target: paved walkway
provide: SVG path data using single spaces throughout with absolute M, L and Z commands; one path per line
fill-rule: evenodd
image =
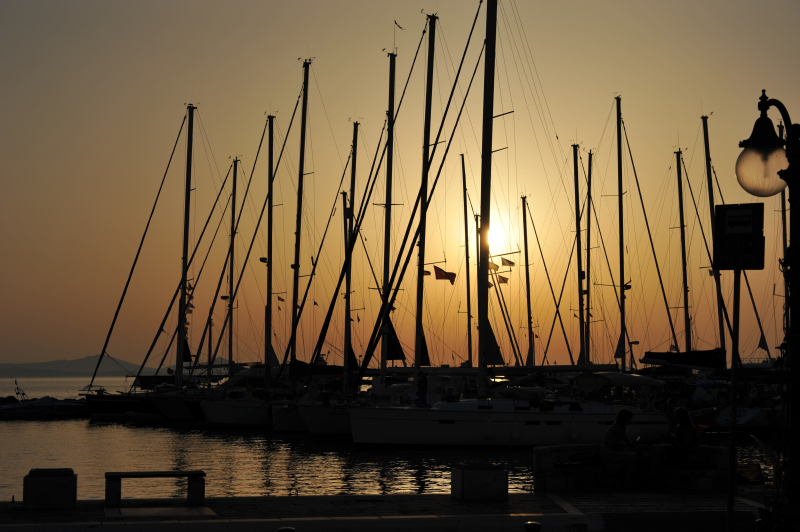
M 525 521 L 541 522 L 543 532 L 567 531 L 680 530 L 684 532 L 724 528 L 726 504 L 724 495 L 666 491 L 662 492 L 571 492 L 561 496 L 553 494 L 512 493 L 507 501 L 495 502 L 460 501 L 445 495 L 389 495 L 209 498 L 203 508 L 187 508 L 183 499 L 152 499 L 124 500 L 121 509 L 105 509 L 103 500 L 81 500 L 74 511 L 24 511 L 21 501 L 0 503 L 0 531 L 19 530 L 27 532 L 65 530 L 69 531 L 106 529 L 130 531 L 209 531 L 234 530 L 238 532 L 275 531 L 282 527 L 294 527 L 298 532 L 335 531 L 471 531 L 524 530 Z M 759 505 L 760 492 L 751 492 L 736 500 L 737 524 L 741 530 L 753 531 L 754 512 Z

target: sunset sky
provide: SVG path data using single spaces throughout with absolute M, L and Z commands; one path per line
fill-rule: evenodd
M 0 363 L 82 358 L 100 352 L 189 101 L 196 104 L 191 246 L 198 237 L 233 156 L 243 159 L 238 201 L 251 172 L 267 114 L 276 114 L 276 158 L 302 85 L 302 59 L 312 57 L 305 187 L 301 275 L 309 274 L 332 207 L 336 207 L 317 271 L 303 318 L 297 353 L 305 361 L 310 356 L 343 260 L 342 207 L 337 188 L 349 154 L 354 120 L 361 122 L 356 199 L 360 203 L 387 109 L 388 63 L 386 52 L 396 46 L 398 102 L 429 12 L 438 14 L 432 133 L 435 137 L 479 1 L 278 1 L 64 2 L 6 0 L 0 4 L 0 177 L 4 191 L 0 195 Z M 712 160 L 726 203 L 765 202 L 766 268 L 749 276 L 769 347 L 779 346 L 782 296 L 779 197 L 755 199 L 740 188 L 734 176 L 739 141 L 750 136 L 762 88 L 800 117 L 800 53 L 796 37 L 800 14 L 798 2 L 688 1 L 537 2 L 500 0 L 495 113 L 515 112 L 495 120 L 494 149 L 509 148 L 493 155 L 492 253 L 522 250 L 521 195 L 527 195 L 548 270 L 558 295 L 575 233 L 572 144 L 579 143 L 584 168 L 591 148 L 595 153 L 593 199 L 612 272 L 618 275 L 617 175 L 614 97 L 621 94 L 623 115 L 671 308 L 682 306 L 676 180 L 674 151 L 681 148 L 707 238 L 711 238 L 700 115 L 708 114 Z M 466 298 L 460 153 L 464 153 L 470 202 L 478 210 L 483 69 L 481 62 L 428 213 L 427 260 L 457 275 L 456 285 L 427 278 L 424 317 L 433 363 L 458 365 L 466 356 Z M 134 364 L 143 360 L 180 277 L 186 136 L 183 132 L 108 353 Z M 645 350 L 668 350 L 669 332 L 630 161 L 625 151 L 625 201 L 629 327 L 638 359 Z M 236 359 L 252 362 L 262 356 L 265 283 L 266 225 L 260 228 L 248 265 L 243 262 L 267 189 L 266 148 L 262 148 L 237 238 L 237 270 L 247 265 L 236 313 Z M 397 122 L 394 197 L 392 247 L 395 258 L 420 184 L 426 47 L 423 43 Z M 274 314 L 275 349 L 282 353 L 288 339 L 299 136 L 299 109 L 275 183 L 275 290 L 286 300 Z M 380 303 L 369 261 L 380 281 L 383 269 L 383 207 L 383 167 L 368 208 L 354 263 L 354 350 L 362 355 Z M 717 343 L 713 283 L 697 218 L 684 188 L 694 346 L 711 349 Z M 608 269 L 593 218 L 592 280 L 594 361 L 611 362 L 620 323 Z M 223 221 L 195 295 L 190 344 L 196 351 L 226 252 L 229 222 Z M 538 364 L 553 322 L 554 306 L 533 231 L 528 225 Z M 503 291 L 523 356 L 527 352 L 523 258 L 519 253 Z M 415 256 L 392 317 L 409 356 L 413 356 Z M 448 140 L 485 35 L 485 4 L 481 9 L 443 135 Z M 577 284 L 572 261 L 561 306 L 570 346 L 577 357 Z M 746 290 L 742 296 L 742 355 L 756 358 L 759 333 Z M 343 306 L 338 306 L 325 349 L 331 362 L 341 363 Z M 490 316 L 507 362 L 514 359 L 493 291 Z M 566 346 L 557 323 L 547 357 L 550 362 L 569 363 Z M 190 276 L 197 277 L 211 237 L 205 236 Z M 469 230 L 474 302 L 475 226 L 470 214 Z M 672 309 L 678 339 L 683 349 L 683 310 Z M 732 303 L 732 273 L 722 274 L 726 301 Z M 218 339 L 225 308 L 216 306 L 214 340 Z M 433 162 L 432 182 L 447 145 L 440 143 Z M 169 335 L 161 335 L 155 357 L 162 357 Z M 211 235 L 220 221 L 220 210 L 212 214 Z M 166 330 L 175 330 L 174 312 Z

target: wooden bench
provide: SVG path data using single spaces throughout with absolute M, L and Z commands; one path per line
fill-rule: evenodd
M 116 508 L 120 507 L 121 501 L 121 480 L 124 478 L 188 478 L 188 502 L 189 506 L 204 506 L 205 484 L 205 477 L 206 475 L 204 471 L 136 471 L 134 472 L 105 472 L 106 483 L 105 488 L 105 506 L 111 508 Z

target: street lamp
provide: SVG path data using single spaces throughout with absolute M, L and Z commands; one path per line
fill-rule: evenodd
M 786 169 L 788 165 L 787 155 L 784 146 L 784 141 L 777 136 L 772 120 L 767 115 L 767 110 L 770 105 L 775 105 L 776 100 L 768 100 L 763 90 L 760 99 L 759 108 L 761 115 L 755 122 L 751 136 L 746 140 L 740 142 L 739 146 L 744 149 L 737 159 L 735 170 L 738 182 L 746 191 L 755 196 L 762 197 L 772 196 L 782 191 L 788 183 L 780 177 L 778 172 Z M 784 117 L 788 125 L 788 113 Z M 781 103 L 780 108 L 785 109 Z
M 763 90 L 757 107 L 761 115 L 756 121 L 750 138 L 739 143 L 744 149 L 736 162 L 736 176 L 741 186 L 753 195 L 766 197 L 776 194 L 788 186 L 790 205 L 792 200 L 791 192 L 793 184 L 800 189 L 800 124 L 793 124 L 784 104 L 778 100 L 768 98 Z M 784 274 L 788 280 L 786 331 L 786 342 L 788 349 L 783 358 L 784 367 L 789 366 L 789 426 L 785 470 L 787 491 L 796 494 L 800 491 L 800 334 L 796 331 L 791 318 L 795 300 L 795 282 L 794 267 L 800 268 L 800 236 L 798 236 L 798 246 L 790 245 L 784 265 Z M 782 141 L 776 134 L 772 122 L 767 116 L 769 107 L 777 107 L 786 126 L 785 150 Z M 790 237 L 800 234 L 800 216 L 790 215 Z

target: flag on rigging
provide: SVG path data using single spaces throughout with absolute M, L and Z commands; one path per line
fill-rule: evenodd
M 423 271 L 423 275 L 428 276 L 432 274 L 429 271 L 425 270 Z
M 313 301 L 313 306 L 319 306 L 316 301 Z
M 508 284 L 509 279 L 505 277 L 498 275 L 499 283 L 500 284 Z
M 515 263 L 511 261 L 504 258 L 503 259 L 502 257 L 501 262 L 503 266 L 508 266 L 510 267 L 515 266 Z
M 493 271 L 495 271 L 499 270 L 499 266 L 496 264 L 490 261 L 489 260 L 488 267 L 489 269 Z
M 456 273 L 452 272 L 447 272 L 440 268 L 434 265 L 435 278 L 438 280 L 449 280 L 453 286 L 456 278 Z
M 282 297 L 278 296 L 277 297 L 278 301 L 285 302 L 285 301 Z
M 396 21 L 395 19 L 394 23 L 399 29 L 403 30 L 405 29 L 401 27 Z
M 494 287 L 493 283 L 489 282 L 488 284 L 488 288 L 492 288 Z

